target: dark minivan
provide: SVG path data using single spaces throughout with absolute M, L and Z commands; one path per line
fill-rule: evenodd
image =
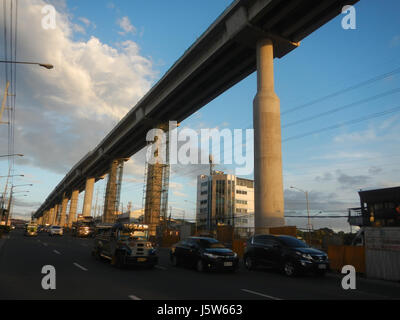
M 222 243 L 215 239 L 206 237 L 189 237 L 172 246 L 170 253 L 170 258 L 171 262 L 174 266 L 185 265 L 190 267 L 194 267 L 200 272 L 208 270 L 224 270 L 235 271 L 238 265 L 238 255 L 228 248 L 225 247 Z
M 283 271 L 288 276 L 293 276 L 300 273 L 311 272 L 318 275 L 324 275 L 329 269 L 329 262 L 327 254 L 314 248 L 310 247 L 302 241 L 294 237 L 281 235 L 280 236 L 266 235 L 255 235 L 247 240 L 243 260 L 247 269 L 251 270 L 258 266 L 264 266 L 273 267 Z

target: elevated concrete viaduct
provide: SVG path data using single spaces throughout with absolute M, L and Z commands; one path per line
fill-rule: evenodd
M 182 121 L 225 91 L 258 69 L 258 90 L 254 104 L 254 111 L 259 113 L 254 125 L 255 133 L 255 159 L 260 162 L 255 166 L 255 187 L 256 223 L 260 228 L 283 224 L 283 198 L 279 107 L 279 100 L 273 92 L 273 58 L 281 58 L 296 48 L 300 41 L 340 13 L 345 5 L 352 5 L 359 0 L 328 0 L 314 1 L 292 0 L 235 0 L 213 23 L 153 87 L 127 114 L 99 144 L 76 164 L 50 194 L 46 200 L 35 213 L 36 218 L 42 216 L 44 212 L 61 203 L 64 193 L 69 199 L 74 190 L 84 190 L 88 177 L 97 179 L 110 171 L 111 165 L 114 160 L 131 156 L 146 146 L 146 133 L 159 124 L 171 120 Z

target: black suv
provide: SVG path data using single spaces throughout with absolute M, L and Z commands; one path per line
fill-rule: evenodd
M 205 237 L 189 237 L 172 246 L 170 253 L 170 260 L 174 266 L 184 265 L 197 268 L 195 269 L 200 272 L 213 269 L 235 271 L 238 265 L 238 258 L 236 253 L 226 247 L 216 239 Z
M 310 247 L 302 241 L 290 236 L 256 235 L 247 240 L 246 246 L 243 259 L 246 268 L 250 270 L 260 265 L 276 268 L 283 271 L 288 276 L 293 276 L 302 272 L 312 272 L 318 275 L 324 275 L 329 268 L 329 262 L 327 254 L 319 250 Z

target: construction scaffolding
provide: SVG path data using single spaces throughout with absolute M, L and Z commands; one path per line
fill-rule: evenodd
M 111 223 L 115 222 L 118 211 L 120 200 L 121 188 L 123 173 L 124 162 L 127 159 L 117 159 L 112 162 L 110 171 L 108 175 L 105 194 L 104 199 L 104 204 L 103 223 Z
M 148 144 L 147 148 L 150 148 L 156 158 L 161 148 L 165 148 L 165 156 L 162 162 L 149 163 L 147 157 L 145 163 L 144 186 L 143 193 L 144 223 L 149 224 L 149 236 L 156 237 L 160 231 L 160 217 L 163 217 L 164 221 L 166 221 L 168 208 L 168 196 L 170 171 L 169 156 L 169 137 L 168 124 L 164 124 L 157 127 L 165 132 L 165 140 L 162 142 L 158 141 Z

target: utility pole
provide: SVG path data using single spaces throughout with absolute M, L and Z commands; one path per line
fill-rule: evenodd
M 97 188 L 96 196 L 95 207 L 94 214 L 94 218 L 98 217 L 97 216 L 98 210 L 98 200 L 99 192 L 99 188 Z
M 0 113 L 0 124 L 3 123 L 9 123 L 7 122 L 2 122 L 2 118 L 3 112 L 5 108 L 6 100 L 7 102 L 8 93 L 8 89 L 10 84 L 9 81 L 7 81 L 2 102 Z

